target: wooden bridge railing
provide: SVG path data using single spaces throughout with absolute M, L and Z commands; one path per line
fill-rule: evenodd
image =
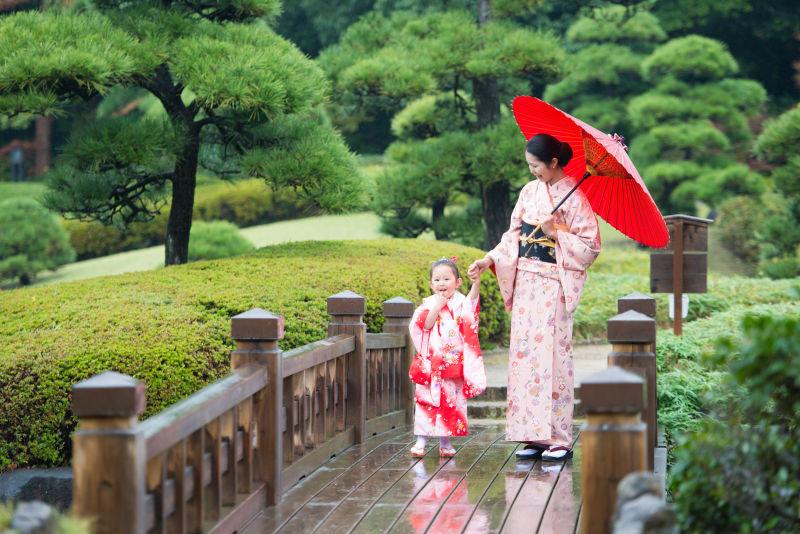
M 613 348 L 608 357 L 608 368 L 585 379 L 581 384 L 580 395 L 587 422 L 581 433 L 582 461 L 581 467 L 583 507 L 581 513 L 581 530 L 586 533 L 611 533 L 611 523 L 616 499 L 618 483 L 628 474 L 635 471 L 653 471 L 657 429 L 655 340 L 656 342 L 655 299 L 646 295 L 635 293 L 618 299 L 619 314 L 608 320 L 607 337 Z
M 414 304 L 398 297 L 384 302 L 384 334 L 366 334 L 364 297 L 347 291 L 328 298 L 329 337 L 283 353 L 278 344 L 284 333 L 283 317 L 256 308 L 232 318 L 232 336 L 237 345 L 231 356 L 232 373 L 141 423 L 136 420 L 145 407 L 144 385 L 128 376 L 108 371 L 73 386 L 73 411 L 79 418 L 79 426 L 73 437 L 74 510 L 78 516 L 95 518 L 94 532 L 231 532 L 245 524 L 265 505 L 278 503 L 284 491 L 337 453 L 375 433 L 403 424 L 411 418 L 412 392 L 405 377 L 413 352 L 407 331 Z

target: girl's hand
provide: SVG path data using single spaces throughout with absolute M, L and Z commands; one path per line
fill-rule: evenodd
M 439 293 L 435 293 L 433 296 L 433 311 L 437 312 L 441 310 L 449 300 L 443 295 Z
M 480 277 L 480 274 L 491 266 L 493 262 L 491 258 L 485 256 L 483 259 L 477 260 L 471 264 L 468 270 L 468 278 L 473 282 L 476 277 Z

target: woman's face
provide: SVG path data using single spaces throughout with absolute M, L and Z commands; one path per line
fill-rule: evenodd
M 526 151 L 525 156 L 531 174 L 544 183 L 548 183 L 553 179 L 556 174 L 557 164 L 557 160 L 553 159 L 549 164 L 543 162 L 536 156 Z

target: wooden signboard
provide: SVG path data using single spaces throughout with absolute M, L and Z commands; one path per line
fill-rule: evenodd
M 711 220 L 683 215 L 672 215 L 663 218 L 669 230 L 670 240 L 668 246 L 664 248 L 664 252 L 652 253 L 650 262 L 651 270 L 651 293 L 672 293 L 674 301 L 674 315 L 673 330 L 676 335 L 682 335 L 682 297 L 684 293 L 703 293 L 707 291 L 707 266 L 708 226 Z
M 707 293 L 707 254 L 684 254 L 683 259 L 683 293 Z M 673 283 L 674 279 L 674 255 L 670 253 L 652 253 L 650 257 L 651 287 L 651 293 L 674 293 Z

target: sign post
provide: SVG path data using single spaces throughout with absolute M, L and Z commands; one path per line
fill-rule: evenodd
M 683 293 L 707 293 L 707 266 L 708 226 L 712 220 L 678 214 L 664 217 L 670 236 L 670 243 L 664 252 L 653 252 L 650 257 L 651 279 L 651 293 L 673 293 L 674 311 L 673 330 L 676 335 L 682 335 Z

